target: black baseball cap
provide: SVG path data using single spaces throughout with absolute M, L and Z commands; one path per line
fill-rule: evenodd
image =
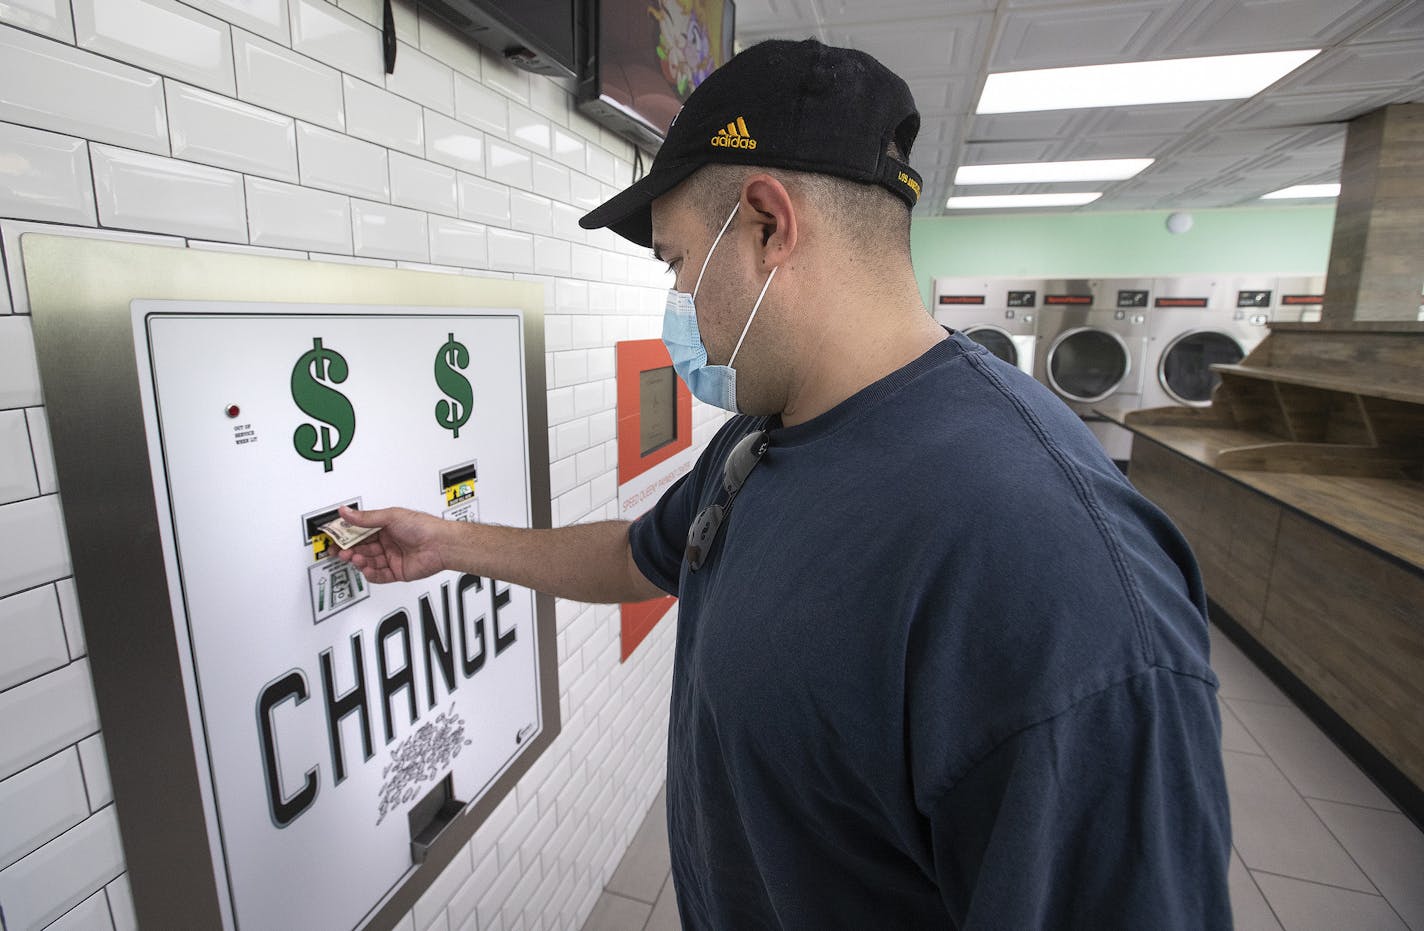
M 823 174 L 884 186 L 913 207 L 920 195 L 922 179 L 907 163 L 886 153 L 892 139 L 907 159 L 921 123 L 908 84 L 870 55 L 856 50 L 832 47 L 809 38 L 803 41 L 768 40 L 746 49 L 708 76 L 687 99 L 645 177 L 579 219 L 583 229 L 607 228 L 646 248 L 652 241 L 651 204 L 707 163 L 719 163 L 778 168 Z

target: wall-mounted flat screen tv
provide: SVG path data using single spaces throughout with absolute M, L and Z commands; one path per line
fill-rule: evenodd
M 419 0 L 420 5 L 428 9 L 473 41 L 490 49 L 510 63 L 525 70 L 567 78 L 575 78 L 580 68 L 580 47 L 584 26 L 581 15 L 585 0 Z
M 580 110 L 642 145 L 656 150 L 681 106 L 701 81 L 733 55 L 735 8 L 733 0 L 592 0 L 590 55 L 580 81 Z

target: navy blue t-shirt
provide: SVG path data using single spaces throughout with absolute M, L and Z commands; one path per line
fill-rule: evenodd
M 809 422 L 781 429 L 778 419 L 739 417 L 726 423 L 689 474 L 629 530 L 634 558 L 647 577 L 680 600 L 670 719 L 667 798 L 672 869 L 685 930 L 838 929 L 1229 928 L 1229 819 L 1201 580 L 1187 544 L 1163 514 L 1134 491 L 1076 416 L 1037 382 L 955 333 L 911 363 Z M 769 425 L 771 445 L 742 487 L 705 565 L 694 573 L 683 558 L 688 529 L 699 509 L 725 499 L 720 483 L 724 459 L 739 437 Z

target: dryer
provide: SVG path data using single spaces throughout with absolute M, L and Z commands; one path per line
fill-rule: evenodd
M 1100 411 L 1115 417 L 1140 406 L 1147 330 L 1147 305 L 1151 298 L 1151 279 L 1105 279 L 1101 280 L 1065 280 L 1047 283 L 1039 319 L 1040 357 L 1034 374 L 1081 416 L 1114 460 L 1124 463 L 1131 455 L 1131 434 L 1104 417 Z
M 1326 280 L 1323 275 L 1311 276 L 1284 276 L 1276 280 L 1277 294 L 1272 320 L 1288 322 L 1320 322 L 1323 306 Z
M 1142 407 L 1181 405 L 1206 407 L 1221 376 L 1210 368 L 1215 364 L 1238 364 L 1265 336 L 1278 298 L 1279 284 L 1274 276 L 1197 276 L 1156 280 L 1150 319 L 1146 377 L 1143 389 Z
M 1043 283 L 1038 279 L 975 277 L 947 277 L 934 279 L 934 316 L 937 322 L 964 333 L 1003 360 L 1015 365 L 1028 374 L 1033 375 L 1037 340 L 1036 330 L 1037 314 Z

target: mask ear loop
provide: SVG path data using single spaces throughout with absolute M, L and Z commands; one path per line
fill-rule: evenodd
M 716 247 L 726 230 L 729 226 L 739 207 L 739 201 L 738 201 L 722 226 L 712 244 L 701 268 L 693 293 L 694 300 L 699 289 L 712 255 L 715 251 Z
M 732 355 L 727 364 L 729 368 L 733 366 L 741 346 L 758 311 L 763 298 L 779 266 L 773 268 L 758 296 L 757 300 L 740 336 Z

